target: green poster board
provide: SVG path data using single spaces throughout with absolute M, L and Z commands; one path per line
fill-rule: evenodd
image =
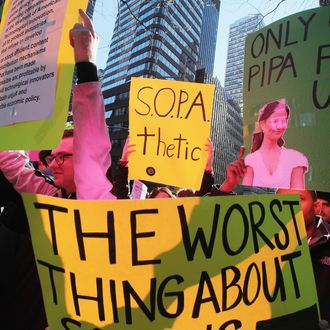
M 330 131 L 329 127 L 330 117 L 330 45 L 329 30 L 330 6 L 317 8 L 292 15 L 273 23 L 254 33 L 249 35 L 246 40 L 245 51 L 243 100 L 244 104 L 244 137 L 247 150 L 250 150 L 253 132 L 258 118 L 258 111 L 265 104 L 271 101 L 285 98 L 291 110 L 288 127 L 284 136 L 285 147 L 296 150 L 305 155 L 309 164 L 309 169 L 305 176 L 306 188 L 326 191 L 330 188 L 329 155 L 329 145 Z

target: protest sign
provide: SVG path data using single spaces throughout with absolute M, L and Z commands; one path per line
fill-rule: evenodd
M 0 139 L 0 149 L 48 149 L 56 146 L 62 134 L 67 115 L 72 81 L 74 59 L 72 50 L 68 39 L 69 30 L 78 20 L 78 8 L 87 8 L 87 0 L 59 0 L 47 2 L 23 0 L 9 0 L 5 2 L 0 29 L 1 34 L 0 41 L 1 48 L 0 61 L 0 135 L 7 138 Z
M 51 329 L 151 329 L 250 329 L 317 329 L 318 320 L 315 285 L 302 213 L 297 195 L 271 195 L 168 199 L 136 201 L 74 201 L 36 195 L 23 194 L 24 201 L 28 216 L 35 256 L 42 287 L 48 323 Z
M 0 21 L 1 23 L 1 19 L 4 5 L 4 0 L 0 0 Z
M 329 123 L 330 119 L 330 95 L 329 91 L 330 81 L 330 51 L 329 34 L 324 32 L 329 30 L 330 6 L 305 11 L 289 16 L 267 26 L 248 36 L 246 40 L 245 51 L 244 76 L 244 90 L 243 94 L 244 106 L 244 131 L 245 145 L 249 149 L 251 145 L 252 137 L 260 110 L 265 104 L 275 100 L 284 99 L 290 110 L 288 125 L 284 136 L 285 148 L 294 149 L 294 159 L 303 155 L 309 164 L 308 171 L 305 175 L 306 189 L 328 190 L 330 183 L 328 142 L 330 137 Z M 283 163 L 289 163 L 291 159 L 283 159 Z
M 148 191 L 148 187 L 142 182 L 138 180 L 134 180 L 131 195 L 131 199 L 145 199 L 147 195 Z
M 132 179 L 152 181 L 174 186 L 200 189 L 202 178 L 207 156 L 204 147 L 210 134 L 210 127 L 212 115 L 212 107 L 214 86 L 212 85 L 154 79 L 132 78 L 130 90 L 129 120 L 130 130 L 130 140 L 132 144 L 136 144 L 136 151 L 130 155 L 129 164 L 129 178 Z

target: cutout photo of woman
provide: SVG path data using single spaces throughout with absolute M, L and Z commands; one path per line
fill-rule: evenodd
M 280 188 L 288 188 L 305 189 L 305 174 L 308 170 L 308 161 L 304 154 L 296 150 L 285 148 L 283 136 L 288 128 L 288 123 L 290 115 L 290 109 L 284 98 L 266 103 L 259 111 L 258 119 L 256 125 L 253 136 L 251 151 L 245 158 L 246 172 L 243 178 L 243 185 L 254 186 Z

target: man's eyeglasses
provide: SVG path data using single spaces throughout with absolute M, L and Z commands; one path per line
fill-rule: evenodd
M 55 155 L 50 155 L 46 157 L 45 158 L 46 163 L 49 165 L 55 160 L 58 166 L 60 166 L 64 163 L 64 159 L 67 157 L 71 157 L 73 155 L 71 154 L 61 154 L 54 156 Z

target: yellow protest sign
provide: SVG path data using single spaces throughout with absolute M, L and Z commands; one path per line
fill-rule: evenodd
M 130 143 L 136 144 L 136 152 L 130 154 L 129 163 L 129 179 L 152 181 L 174 186 L 200 189 L 204 169 L 208 153 L 204 151 L 210 132 L 214 86 L 212 85 L 154 79 L 132 78 L 130 90 L 129 120 L 130 130 Z
M 279 195 L 194 198 L 127 201 L 74 201 L 36 195 L 23 195 L 28 216 L 32 239 L 49 325 L 51 329 L 177 329 L 222 329 L 298 329 L 302 323 L 305 329 L 317 329 L 318 318 L 315 285 L 300 205 L 297 195 Z
M 69 31 L 79 19 L 78 8 L 87 8 L 88 0 L 60 0 L 36 5 L 27 0 L 6 0 L 0 27 L 1 38 L 0 73 L 0 149 L 22 149 L 29 150 L 50 149 L 56 147 L 62 135 L 68 112 L 68 107 L 72 82 L 74 64 L 73 51 L 69 43 Z

